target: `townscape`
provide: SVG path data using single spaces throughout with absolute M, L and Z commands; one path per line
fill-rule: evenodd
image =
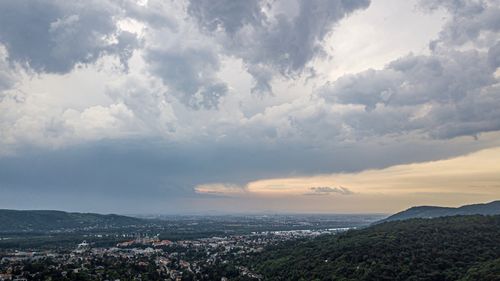
M 257 254 L 266 247 L 290 240 L 316 237 L 320 235 L 332 235 L 350 229 L 346 228 L 340 228 L 309 230 L 268 231 L 254 232 L 249 234 L 175 241 L 167 240 L 160 240 L 158 236 L 139 235 L 134 239 L 121 242 L 111 247 L 96 247 L 91 243 L 84 241 L 76 245 L 74 249 L 47 250 L 41 251 L 14 251 L 6 252 L 0 261 L 0 280 L 130 280 L 196 280 L 251 280 L 261 280 L 262 276 L 253 272 L 239 263 L 243 260 Z

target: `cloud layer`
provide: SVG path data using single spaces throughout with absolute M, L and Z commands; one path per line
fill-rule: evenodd
M 81 3 L 55 0 L 5 1 L 0 4 L 0 167 L 0 189 L 13 198 L 22 198 L 22 194 L 43 192 L 68 196 L 97 193 L 108 199 L 120 191 L 128 201 L 139 193 L 142 202 L 155 202 L 160 210 L 163 202 L 175 202 L 176 198 L 198 198 L 200 187 L 221 186 L 236 193 L 249 183 L 258 179 L 337 172 L 353 172 L 399 164 L 441 159 L 497 145 L 496 137 L 500 127 L 500 2 L 496 0 L 474 1 L 416 1 L 413 13 L 446 17 L 438 35 L 428 38 L 428 48 L 391 58 L 384 67 L 366 67 L 360 72 L 332 76 L 324 65 L 336 65 L 337 46 L 347 43 L 334 40 L 338 28 L 354 14 L 362 18 L 372 5 L 368 0 L 344 1 L 280 1 L 257 0 L 245 1 L 159 1 L 108 0 Z M 347 194 L 351 189 L 319 185 L 301 193 L 330 194 Z M 370 29 L 361 29 L 357 37 L 369 36 Z

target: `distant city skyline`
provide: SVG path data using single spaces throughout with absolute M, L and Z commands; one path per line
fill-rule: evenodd
M 19 0 L 0 2 L 0 209 L 49 209 L 85 212 L 132 214 L 233 213 L 393 213 L 417 205 L 455 206 L 500 200 L 500 0 L 352 0 L 178 0 L 93 0 L 89 1 Z

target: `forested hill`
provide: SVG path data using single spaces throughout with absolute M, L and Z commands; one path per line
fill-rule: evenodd
M 263 275 L 265 280 L 412 280 L 463 280 L 500 280 L 500 216 L 478 216 L 465 216 L 443 217 L 432 219 L 415 219 L 383 223 L 363 229 L 351 231 L 337 236 L 323 236 L 313 240 L 291 242 L 268 249 L 251 259 L 247 265 L 253 270 Z
M 90 213 L 70 213 L 61 211 L 39 210 L 12 210 L 0 209 L 0 232 L 32 231 L 46 231 L 68 229 L 101 228 L 110 227 L 120 227 L 134 225 L 147 224 L 146 220 L 131 217 L 116 215 L 105 215 Z
M 479 204 L 467 205 L 456 208 L 445 207 L 427 206 L 413 207 L 401 212 L 395 214 L 379 222 L 402 220 L 413 218 L 431 218 L 447 216 L 466 215 L 500 215 L 500 201 L 494 201 L 492 202 L 483 204 Z

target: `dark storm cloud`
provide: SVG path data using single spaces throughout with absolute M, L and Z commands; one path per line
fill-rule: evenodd
M 500 67 L 500 41 L 498 41 L 495 45 L 490 48 L 488 52 L 489 64 L 490 62 L 491 67 L 496 68 Z
M 345 104 L 361 105 L 365 106 L 365 111 L 354 111 L 344 115 L 344 122 L 361 135 L 383 135 L 391 133 L 407 133 L 418 130 L 439 138 L 451 138 L 463 135 L 476 135 L 481 133 L 500 129 L 500 115 L 496 108 L 500 107 L 500 95 L 495 76 L 495 59 L 491 59 L 496 49 L 490 49 L 489 58 L 487 53 L 474 51 L 460 52 L 430 56 L 410 56 L 396 60 L 381 70 L 369 70 L 358 74 L 344 76 L 335 82 L 322 88 L 318 93 L 329 102 Z
M 304 71 L 307 65 L 314 57 L 323 53 L 321 42 L 339 20 L 356 10 L 367 8 L 371 4 L 369 0 L 344 1 L 338 0 L 291 1 L 283 2 L 278 1 L 270 2 L 254 0 L 250 1 L 230 1 L 226 0 L 208 1 L 202 1 L 192 0 L 187 11 L 197 19 L 199 25 L 204 29 L 210 31 L 224 31 L 227 36 L 222 42 L 226 52 L 241 58 L 247 63 L 251 74 L 255 77 L 256 82 L 255 91 L 270 90 L 268 79 L 254 71 L 256 65 L 266 65 L 286 76 L 292 76 Z M 264 9 L 270 9 L 268 13 L 264 13 Z
M 16 201 L 17 207 L 29 208 L 43 202 L 54 208 L 89 210 L 90 205 L 94 211 L 110 210 L 126 211 L 143 210 L 169 210 L 183 207 L 178 199 L 199 197 L 194 191 L 195 185 L 210 183 L 231 183 L 242 186 L 253 180 L 286 176 L 296 176 L 323 173 L 359 171 L 370 168 L 381 168 L 402 163 L 440 159 L 465 153 L 477 149 L 476 144 L 466 146 L 445 142 L 439 142 L 431 145 L 424 143 L 394 143 L 387 145 L 367 143 L 350 146 L 345 145 L 333 147 L 327 151 L 312 148 L 305 145 L 281 143 L 274 145 L 260 143 L 218 143 L 207 141 L 201 143 L 167 144 L 161 140 L 132 140 L 128 141 L 104 141 L 56 150 L 27 148 L 24 153 L 20 153 L 14 156 L 0 158 L 0 188 L 2 195 L 0 202 L 4 207 Z M 59 201 L 61 197 L 71 201 L 70 206 L 64 201 Z M 95 200 L 102 202 L 93 206 Z M 413 146 L 410 151 L 408 145 Z
M 261 8 L 261 1 L 255 0 L 242 1 L 238 0 L 234 1 L 230 0 L 220 0 L 216 1 L 204 0 L 194 0 L 189 3 L 188 11 L 192 16 L 196 17 L 200 25 L 204 28 L 210 31 L 214 31 L 220 28 L 231 34 L 235 33 L 247 24 L 252 25 L 260 25 L 265 18 Z
M 360 104 L 366 106 L 367 110 L 374 109 L 377 104 L 400 106 L 409 106 L 433 102 L 441 104 L 454 103 L 464 99 L 468 94 L 473 94 L 477 91 L 487 86 L 493 85 L 496 81 L 494 77 L 495 68 L 490 67 L 486 54 L 474 51 L 468 52 L 451 52 L 443 55 L 425 56 L 409 56 L 398 59 L 392 62 L 383 70 L 370 70 L 357 74 L 344 76 L 335 82 L 330 88 L 331 92 L 324 92 L 325 98 L 330 101 L 346 104 Z
M 220 98 L 228 92 L 227 85 L 216 78 L 215 74 L 219 68 L 219 61 L 216 53 L 209 49 L 199 49 L 191 48 L 183 49 L 180 47 L 175 49 L 163 50 L 150 49 L 145 57 L 150 64 L 151 71 L 161 78 L 165 84 L 169 86 L 172 93 L 176 95 L 179 99 L 187 105 L 196 109 L 201 107 L 206 108 L 216 108 Z
M 92 63 L 105 54 L 117 54 L 124 64 L 138 43 L 134 35 L 117 30 L 116 19 L 123 12 L 115 2 L 107 1 L 66 1 L 38 0 L 34 1 L 21 0 L 17 1 L 0 1 L 0 42 L 6 46 L 10 61 L 26 65 L 38 72 L 67 73 L 78 63 Z

